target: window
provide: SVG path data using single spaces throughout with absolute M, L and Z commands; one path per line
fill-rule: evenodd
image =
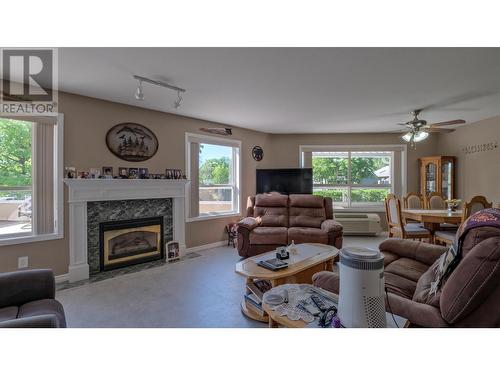
M 372 149 L 354 146 L 301 146 L 302 160 L 302 165 L 313 167 L 313 188 L 314 194 L 331 197 L 335 208 L 373 208 L 382 207 L 385 198 L 388 193 L 393 192 L 400 194 L 403 189 L 403 178 L 402 161 L 404 146 L 395 146 L 384 149 L 379 146 Z
M 239 141 L 220 139 L 216 137 L 211 137 L 192 134 L 187 134 L 187 155 L 190 197 L 188 211 L 189 220 L 196 220 L 214 217 L 234 215 L 239 214 L 239 203 L 240 199 L 239 188 L 239 161 L 240 145 Z
M 54 235 L 58 233 L 58 238 L 62 238 L 62 217 L 57 209 L 62 203 L 62 182 L 58 173 L 62 166 L 61 154 L 58 153 L 58 145 L 62 145 L 62 118 L 59 126 L 57 118 L 34 117 L 32 118 L 0 118 L 0 245 L 10 244 L 45 239 L 55 239 Z
M 26 121 L 22 121 L 10 119 L 0 119 L 0 236 L 5 236 L 24 233 L 31 234 L 33 229 L 32 222 L 32 142 L 33 123 Z

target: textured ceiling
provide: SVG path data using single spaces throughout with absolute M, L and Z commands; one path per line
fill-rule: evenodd
M 435 105 L 421 115 L 428 123 L 458 118 L 471 122 L 500 114 L 500 48 L 486 48 L 60 48 L 59 53 L 59 86 L 62 91 L 188 116 L 271 133 L 317 133 L 394 131 L 400 128 L 394 123 L 408 121 L 411 109 Z M 145 101 L 140 102 L 135 99 L 136 82 L 132 78 L 133 73 L 160 80 L 182 87 L 187 90 L 180 110 L 173 109 L 175 92 L 144 84 Z

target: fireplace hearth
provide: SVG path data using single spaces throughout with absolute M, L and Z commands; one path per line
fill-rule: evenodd
M 163 239 L 163 217 L 152 217 L 148 218 L 143 218 L 99 223 L 100 266 L 100 272 L 128 266 L 140 263 L 153 261 L 165 258 Z

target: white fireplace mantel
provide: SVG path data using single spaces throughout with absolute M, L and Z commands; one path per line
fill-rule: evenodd
M 87 245 L 87 202 L 99 201 L 122 200 L 167 198 L 173 198 L 173 240 L 179 242 L 181 250 L 185 249 L 185 186 L 188 180 L 167 180 L 139 179 L 135 180 L 123 179 L 63 179 L 69 190 L 69 246 L 70 254 L 68 275 L 71 282 L 89 279 L 89 271 Z

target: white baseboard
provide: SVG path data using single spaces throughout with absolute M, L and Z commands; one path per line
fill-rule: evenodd
M 57 275 L 56 274 L 55 279 L 56 284 L 62 283 L 68 281 L 69 281 L 69 275 L 68 273 L 66 274 Z
M 197 246 L 189 248 L 186 248 L 183 252 L 183 254 L 188 254 L 190 253 L 202 251 L 218 247 L 227 245 L 227 240 L 218 242 L 207 244 Z

